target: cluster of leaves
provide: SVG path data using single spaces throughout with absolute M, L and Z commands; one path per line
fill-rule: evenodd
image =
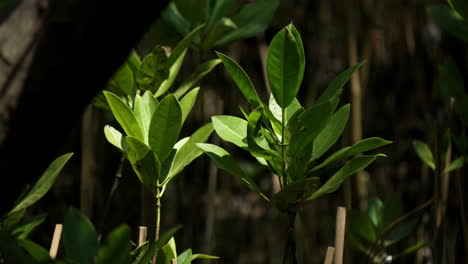
M 396 193 L 384 201 L 376 198 L 370 200 L 367 212 L 357 210 L 353 210 L 348 214 L 346 239 L 347 243 L 355 249 L 367 255 L 370 261 L 375 264 L 379 264 L 388 263 L 394 260 L 417 251 L 418 249 L 428 246 L 429 242 L 420 242 L 403 250 L 399 253 L 391 254 L 388 253 L 390 247 L 408 237 L 415 229 L 419 221 L 418 217 L 415 216 L 430 204 L 429 202 L 404 215 L 401 194 Z
M 24 250 L 28 251 L 32 256 L 38 256 L 40 261 L 43 252 L 36 243 L 28 239 L 29 235 L 45 220 L 46 216 L 45 214 L 38 215 L 25 220 L 24 218 L 27 208 L 33 205 L 43 197 L 50 189 L 59 173 L 74 153 L 69 153 L 61 156 L 54 160 L 49 166 L 32 188 L 25 188 L 15 203 L 14 207 L 1 218 L 0 223 L 0 263 L 35 263 L 33 262 L 24 262 L 19 254 L 23 254 Z M 47 258 L 48 253 L 45 251 Z
M 212 120 L 215 131 L 224 140 L 230 142 L 247 151 L 261 163 L 278 175 L 281 188 L 279 192 L 273 195 L 272 201 L 282 211 L 294 211 L 297 205 L 303 201 L 316 199 L 326 194 L 336 191 L 346 178 L 371 164 L 381 154 L 357 156 L 341 165 L 329 169 L 328 166 L 357 154 L 383 146 L 392 142 L 377 138 L 369 138 L 340 150 L 326 158 L 321 158 L 336 142 L 345 128 L 349 116 L 350 104 L 345 105 L 336 110 L 343 87 L 350 77 L 362 64 L 351 67 L 337 77 L 315 103 L 312 107 L 304 108 L 296 98 L 303 77 L 305 66 L 304 49 L 300 35 L 294 26 L 290 24 L 284 28 L 274 37 L 269 46 L 267 58 L 267 74 L 272 93 L 268 106 L 261 101 L 248 75 L 238 64 L 226 55 L 218 53 L 219 57 L 253 110 L 251 114 L 242 108 L 245 119 L 227 115 L 214 116 Z M 217 166 L 240 178 L 253 190 L 269 201 L 272 200 L 262 193 L 251 177 L 242 170 L 226 150 L 211 144 L 196 144 L 213 159 Z M 329 178 L 322 184 L 323 177 Z
M 192 29 L 202 24 L 207 25 L 201 32 L 200 36 L 195 40 L 198 47 L 203 51 L 207 51 L 213 48 L 227 45 L 233 42 L 263 33 L 270 23 L 275 12 L 279 5 L 280 0 L 262 0 L 241 6 L 231 17 L 230 14 L 236 4 L 236 0 L 209 0 L 202 3 L 197 0 L 173 0 L 163 12 L 161 17 L 152 28 L 149 34 L 153 38 L 152 42 L 160 43 L 163 45 L 171 45 L 174 39 L 177 39 L 174 32 L 185 35 Z

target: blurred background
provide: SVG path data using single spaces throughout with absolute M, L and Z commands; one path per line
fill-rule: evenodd
M 298 99 L 303 105 L 310 106 L 333 79 L 348 67 L 362 61 L 366 63 L 345 87 L 341 102 L 352 103 L 350 120 L 335 150 L 374 135 L 394 142 L 381 150 L 388 157 L 379 159 L 363 172 L 349 178 L 346 184 L 333 194 L 304 204 L 300 209 L 296 228 L 298 243 L 297 253 L 300 263 L 323 263 L 327 246 L 334 245 L 336 206 L 365 210 L 369 199 L 378 197 L 384 200 L 397 192 L 401 194 L 403 214 L 410 211 L 434 197 L 443 178 L 440 170 L 433 171 L 419 159 L 412 145 L 413 140 L 425 141 L 433 151 L 436 163 L 441 164 L 441 158 L 434 153 L 445 153 L 441 146 L 446 129 L 450 127 L 454 133 L 465 133 L 458 117 L 441 92 L 439 65 L 450 57 L 463 76 L 467 75 L 467 47 L 465 43 L 442 29 L 426 9 L 430 6 L 447 2 L 434 0 L 380 1 L 370 0 L 326 1 L 290 0 L 281 1 L 264 33 L 210 49 L 190 49 L 181 69 L 181 76 L 188 76 L 201 61 L 216 57 L 215 50 L 229 55 L 247 71 L 264 102 L 269 98 L 262 67 L 269 41 L 281 28 L 292 22 L 301 34 L 306 54 L 306 70 Z M 47 221 L 32 235 L 34 240 L 47 246 L 50 242 L 54 225 L 62 221 L 64 213 L 70 206 L 77 207 L 91 219 L 100 233 L 105 234 L 121 223 L 130 224 L 136 238 L 138 225 L 146 225 L 152 230 L 151 196 L 145 193 L 128 163 L 123 163 L 121 177 L 116 179 L 121 154 L 104 139 L 103 128 L 107 123 L 117 126 L 109 112 L 94 106 L 82 94 L 96 95 L 100 92 L 85 86 L 98 77 L 101 90 L 132 46 L 141 57 L 158 44 L 171 48 L 184 35 L 168 28 L 163 33 L 160 12 L 165 6 L 137 15 L 146 7 L 142 4 L 133 10 L 131 1 L 116 1 L 115 6 L 129 6 L 128 16 L 113 17 L 106 13 L 96 14 L 92 8 L 71 9 L 75 1 L 30 0 L 16 1 L 3 0 L 0 19 L 0 140 L 13 147 L 20 139 L 9 135 L 14 118 L 32 121 L 26 114 L 15 116 L 15 109 L 28 109 L 27 104 L 18 103 L 28 84 L 41 83 L 44 94 L 49 88 L 34 70 L 40 68 L 53 77 L 57 68 L 49 63 L 67 53 L 60 65 L 69 65 L 75 77 L 61 81 L 62 90 L 55 90 L 39 104 L 46 108 L 55 102 L 81 100 L 84 107 L 75 109 L 75 115 L 68 115 L 66 110 L 56 108 L 54 114 L 41 118 L 53 120 L 54 127 L 38 125 L 39 135 L 47 135 L 47 129 L 57 129 L 61 135 L 52 149 L 24 150 L 25 157 L 15 165 L 44 169 L 47 164 L 38 165 L 36 159 L 57 156 L 61 153 L 73 151 L 75 155 L 58 178 L 53 188 L 28 214 L 48 213 Z M 221 258 L 210 263 L 280 263 L 286 237 L 286 219 L 278 212 L 234 177 L 216 169 L 209 159 L 202 156 L 180 174 L 163 199 L 162 216 L 163 230 L 181 223 L 184 228 L 176 234 L 177 247 L 215 255 Z M 465 199 L 463 169 L 451 171 L 445 214 L 443 218 L 440 238 L 429 246 L 399 259 L 394 263 L 465 263 L 467 259 L 466 222 L 463 203 Z M 200 83 L 203 98 L 199 98 L 182 133 L 188 135 L 212 116 L 222 114 L 242 116 L 239 106 L 248 105 L 221 64 L 205 77 Z M 417 224 L 412 232 L 399 243 L 387 248 L 389 256 L 421 241 L 433 241 L 435 237 L 435 206 L 429 206 L 417 215 Z M 252 157 L 228 143 L 221 142 L 252 176 L 262 189 L 271 194 L 279 189 L 274 177 L 268 170 L 257 165 Z M 120 45 L 119 38 L 129 43 L 118 51 L 115 63 L 103 64 L 101 69 L 86 70 L 86 64 L 73 65 L 74 60 L 88 51 L 110 53 Z M 99 31 L 87 33 L 88 28 L 106 29 L 93 24 L 109 19 L 121 22 L 106 21 L 105 27 L 120 27 L 112 30 L 117 42 L 100 45 Z M 30 183 L 40 175 L 0 173 L 3 185 Z M 344 263 L 366 263 L 366 256 L 347 245 Z M 47 53 L 37 54 L 43 48 L 45 37 L 69 47 L 52 46 Z M 463 148 L 451 147 L 452 157 L 463 155 Z M 82 77 L 85 85 L 75 90 L 69 88 Z M 251 1 L 238 0 L 232 12 Z M 86 39 L 87 46 L 71 45 Z M 221 141 L 212 135 L 211 142 Z M 35 130 L 27 132 L 35 138 Z M 199 1 L 200 6 L 206 5 L 206 1 Z M 55 33 L 46 30 L 52 26 Z M 69 122 L 62 129 L 62 122 Z M 87 63 L 94 64 L 91 57 Z

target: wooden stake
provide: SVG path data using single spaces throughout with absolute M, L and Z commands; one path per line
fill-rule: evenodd
M 335 260 L 334 264 L 342 264 L 343 262 L 344 240 L 345 233 L 346 215 L 346 209 L 343 207 L 338 207 L 337 210 L 336 226 L 335 243 L 335 255 L 334 260 Z
M 332 264 L 333 262 L 333 257 L 335 250 L 335 248 L 333 247 L 329 247 L 327 248 L 326 257 L 324 263 L 325 264 Z
M 49 254 L 51 258 L 51 259 L 55 259 L 57 255 L 61 237 L 63 226 L 62 224 L 56 224 L 54 231 L 54 232 L 50 249 Z
M 145 226 L 140 226 L 139 229 L 139 239 L 138 246 L 140 246 L 146 242 L 147 240 L 147 227 Z
M 171 262 L 171 264 L 177 264 L 177 259 L 172 259 Z

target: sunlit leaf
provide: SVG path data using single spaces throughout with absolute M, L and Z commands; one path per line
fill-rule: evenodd
M 181 122 L 182 126 L 187 117 L 190 113 L 196 100 L 198 93 L 200 89 L 199 87 L 193 89 L 189 92 L 180 100 L 180 104 L 182 116 Z
M 247 141 L 247 121 L 237 117 L 224 115 L 220 115 L 212 117 L 213 126 L 219 136 L 224 140 L 232 143 L 242 148 L 248 148 Z
M 141 140 L 144 140 L 143 134 L 141 129 L 133 113 L 133 112 L 125 102 L 115 94 L 105 91 L 104 90 L 104 94 L 107 100 L 112 112 L 114 116 L 118 122 L 122 127 L 127 135 L 136 137 Z
M 413 146 L 416 153 L 421 160 L 428 166 L 432 169 L 435 170 L 435 164 L 433 155 L 429 147 L 426 143 L 423 142 L 418 140 L 414 140 L 413 142 Z

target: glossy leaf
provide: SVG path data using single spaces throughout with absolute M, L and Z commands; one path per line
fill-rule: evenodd
M 153 257 L 161 247 L 163 247 L 170 239 L 170 238 L 174 236 L 175 232 L 179 230 L 182 226 L 177 226 L 170 229 L 162 234 L 157 241 L 153 241 L 149 243 L 147 250 L 143 254 L 138 257 L 134 263 L 135 264 L 146 264 L 150 262 Z
M 113 230 L 108 236 L 103 246 L 99 250 L 96 259 L 94 263 L 99 264 L 110 264 L 108 263 L 117 264 L 126 264 L 131 262 L 130 254 L 131 246 L 131 234 L 130 229 L 127 225 L 122 225 Z
M 335 144 L 338 139 L 346 126 L 348 120 L 350 108 L 349 103 L 338 110 L 330 119 L 325 127 L 321 131 L 314 141 L 311 160 L 315 160 L 321 157 L 331 146 Z
M 182 116 L 181 120 L 181 124 L 182 126 L 187 117 L 190 113 L 196 100 L 198 93 L 200 89 L 199 87 L 193 89 L 189 92 L 180 100 L 180 104 Z
M 429 147 L 426 143 L 423 142 L 418 140 L 414 140 L 413 142 L 413 146 L 416 153 L 421 160 L 428 166 L 432 169 L 435 170 L 435 164 L 433 155 Z
M 224 115 L 220 115 L 212 117 L 212 122 L 215 130 L 218 135 L 224 140 L 232 143 L 239 147 L 244 148 L 248 148 L 247 141 L 247 121 L 237 117 Z
M 27 208 L 35 203 L 43 197 L 47 193 L 54 183 L 56 178 L 64 166 L 74 153 L 69 153 L 61 156 L 54 160 L 48 167 L 33 187 L 28 193 L 9 213 L 9 215 L 21 210 Z
M 353 73 L 361 67 L 365 62 L 360 63 L 350 67 L 343 72 L 338 75 L 328 86 L 327 88 L 315 103 L 316 104 L 333 99 L 333 98 L 338 97 L 342 92 L 343 87 L 348 81 L 351 77 Z
M 98 242 L 98 236 L 94 227 L 88 218 L 87 218 L 80 212 L 76 209 L 70 208 L 65 216 L 62 240 L 66 257 L 78 263 L 83 264 L 93 263 L 94 257 L 96 256 L 99 247 Z
M 201 149 L 196 146 L 197 143 L 202 143 L 207 141 L 214 129 L 212 123 L 209 123 L 196 130 L 189 139 L 177 152 L 175 156 L 168 176 L 164 181 L 169 181 L 179 173 L 186 166 L 203 153 Z
M 296 41 L 296 42 L 298 46 L 300 60 L 299 69 L 299 76 L 303 76 L 304 75 L 305 67 L 305 53 L 304 48 L 301 37 L 298 31 L 295 26 L 292 23 L 287 26 L 291 32 L 291 33 Z
M 232 78 L 243 95 L 247 100 L 250 105 L 255 108 L 261 105 L 261 101 L 259 97 L 251 80 L 245 71 L 233 60 L 229 57 L 221 53 L 217 52 L 218 57 L 220 58 L 226 69 L 230 74 Z
M 162 100 L 156 109 L 150 124 L 148 138 L 149 146 L 162 163 L 166 159 L 172 150 L 174 145 L 177 141 L 181 129 L 182 119 L 182 111 L 178 100 L 171 93 Z
M 257 1 L 243 6 L 232 19 L 238 28 L 224 35 L 220 40 L 215 43 L 216 46 L 221 46 L 226 45 L 234 41 L 240 40 L 246 38 L 255 36 L 264 32 L 269 25 L 272 19 L 275 12 L 280 4 L 280 0 L 263 0 L 261 1 Z
M 134 115 L 140 126 L 146 142 L 148 142 L 148 133 L 151 120 L 154 113 L 158 105 L 157 100 L 153 96 L 153 95 L 150 91 L 146 91 L 143 96 L 137 95 L 135 96 L 134 107 Z
M 160 175 L 161 167 L 160 161 L 153 151 L 144 143 L 138 139 L 134 137 L 128 136 L 126 140 L 128 148 L 127 155 L 130 162 L 137 176 L 141 182 L 151 190 L 153 190 L 156 185 L 158 179 Z
M 329 179 L 323 184 L 319 190 L 318 190 L 307 199 L 311 200 L 316 199 L 326 194 L 331 193 L 336 191 L 345 179 L 346 179 L 350 176 L 359 171 L 366 168 L 368 166 L 380 155 L 375 155 L 367 156 L 363 155 L 365 156 L 360 156 L 355 158 L 348 162 Z
M 144 91 L 148 90 L 155 94 L 156 92 L 164 80 L 166 80 L 169 76 L 168 59 L 164 49 L 160 46 L 156 46 L 152 53 L 148 54 L 143 60 L 141 66 L 138 71 L 136 75 L 136 80 L 139 89 Z
M 346 147 L 336 152 L 331 155 L 323 162 L 317 166 L 312 169 L 313 172 L 320 169 L 327 165 L 328 165 L 337 161 L 345 159 L 352 156 L 360 153 L 378 148 L 393 142 L 375 137 L 371 137 L 373 138 L 368 138 L 361 141 L 349 147 Z
M 213 59 L 203 63 L 197 66 L 194 71 L 177 89 L 174 94 L 178 98 L 182 97 L 187 91 L 196 86 L 199 81 L 207 74 L 213 70 L 220 62 L 221 64 L 221 60 L 217 59 Z
M 104 132 L 105 136 L 109 143 L 110 143 L 122 151 L 126 152 L 126 145 L 124 141 L 123 142 L 123 137 L 120 131 L 119 131 L 112 127 L 108 125 L 107 124 L 104 128 Z
M 260 190 L 256 184 L 251 177 L 246 174 L 237 164 L 229 153 L 225 150 L 215 145 L 211 144 L 206 144 L 200 143 L 196 145 L 205 152 L 215 163 L 217 167 L 224 170 L 233 175 L 237 177 L 245 183 L 250 189 L 259 194 L 266 200 L 269 200 Z
M 29 219 L 24 223 L 17 227 L 12 231 L 12 235 L 19 239 L 26 239 L 31 232 L 35 230 L 38 226 L 44 222 L 47 216 L 46 214 L 41 214 L 33 217 Z
M 270 44 L 266 60 L 266 67 L 268 80 L 273 95 L 276 101 L 281 108 L 286 108 L 296 96 L 301 84 L 303 75 L 301 75 L 301 55 L 299 49 L 299 45 L 288 27 L 285 27 L 274 37 Z
M 348 215 L 349 220 L 350 228 L 352 232 L 357 234 L 361 237 L 365 239 L 370 242 L 376 242 L 377 238 L 375 227 L 372 222 L 368 215 L 364 212 L 358 211 L 351 211 Z
M 176 77 L 177 77 L 185 57 L 186 51 L 188 50 L 184 50 L 183 52 L 177 59 L 170 67 L 169 70 L 169 74 L 168 78 L 163 81 L 157 90 L 154 96 L 157 98 L 161 96 L 169 90 L 176 79 Z
M 458 16 L 458 14 L 447 5 L 433 5 L 428 8 L 429 12 L 434 19 L 441 27 L 452 35 L 468 43 L 468 23 Z
M 114 116 L 118 122 L 122 127 L 127 135 L 136 137 L 141 140 L 144 140 L 143 134 L 141 129 L 136 118 L 133 113 L 133 112 L 123 100 L 116 95 L 110 92 L 104 91 L 104 94 Z
M 168 59 L 168 65 L 171 66 L 178 60 L 179 60 L 181 56 L 184 56 L 181 54 L 185 54 L 186 50 L 190 46 L 194 39 L 198 36 L 200 31 L 204 28 L 204 24 L 198 26 L 194 29 L 182 39 L 172 51 L 169 56 Z

